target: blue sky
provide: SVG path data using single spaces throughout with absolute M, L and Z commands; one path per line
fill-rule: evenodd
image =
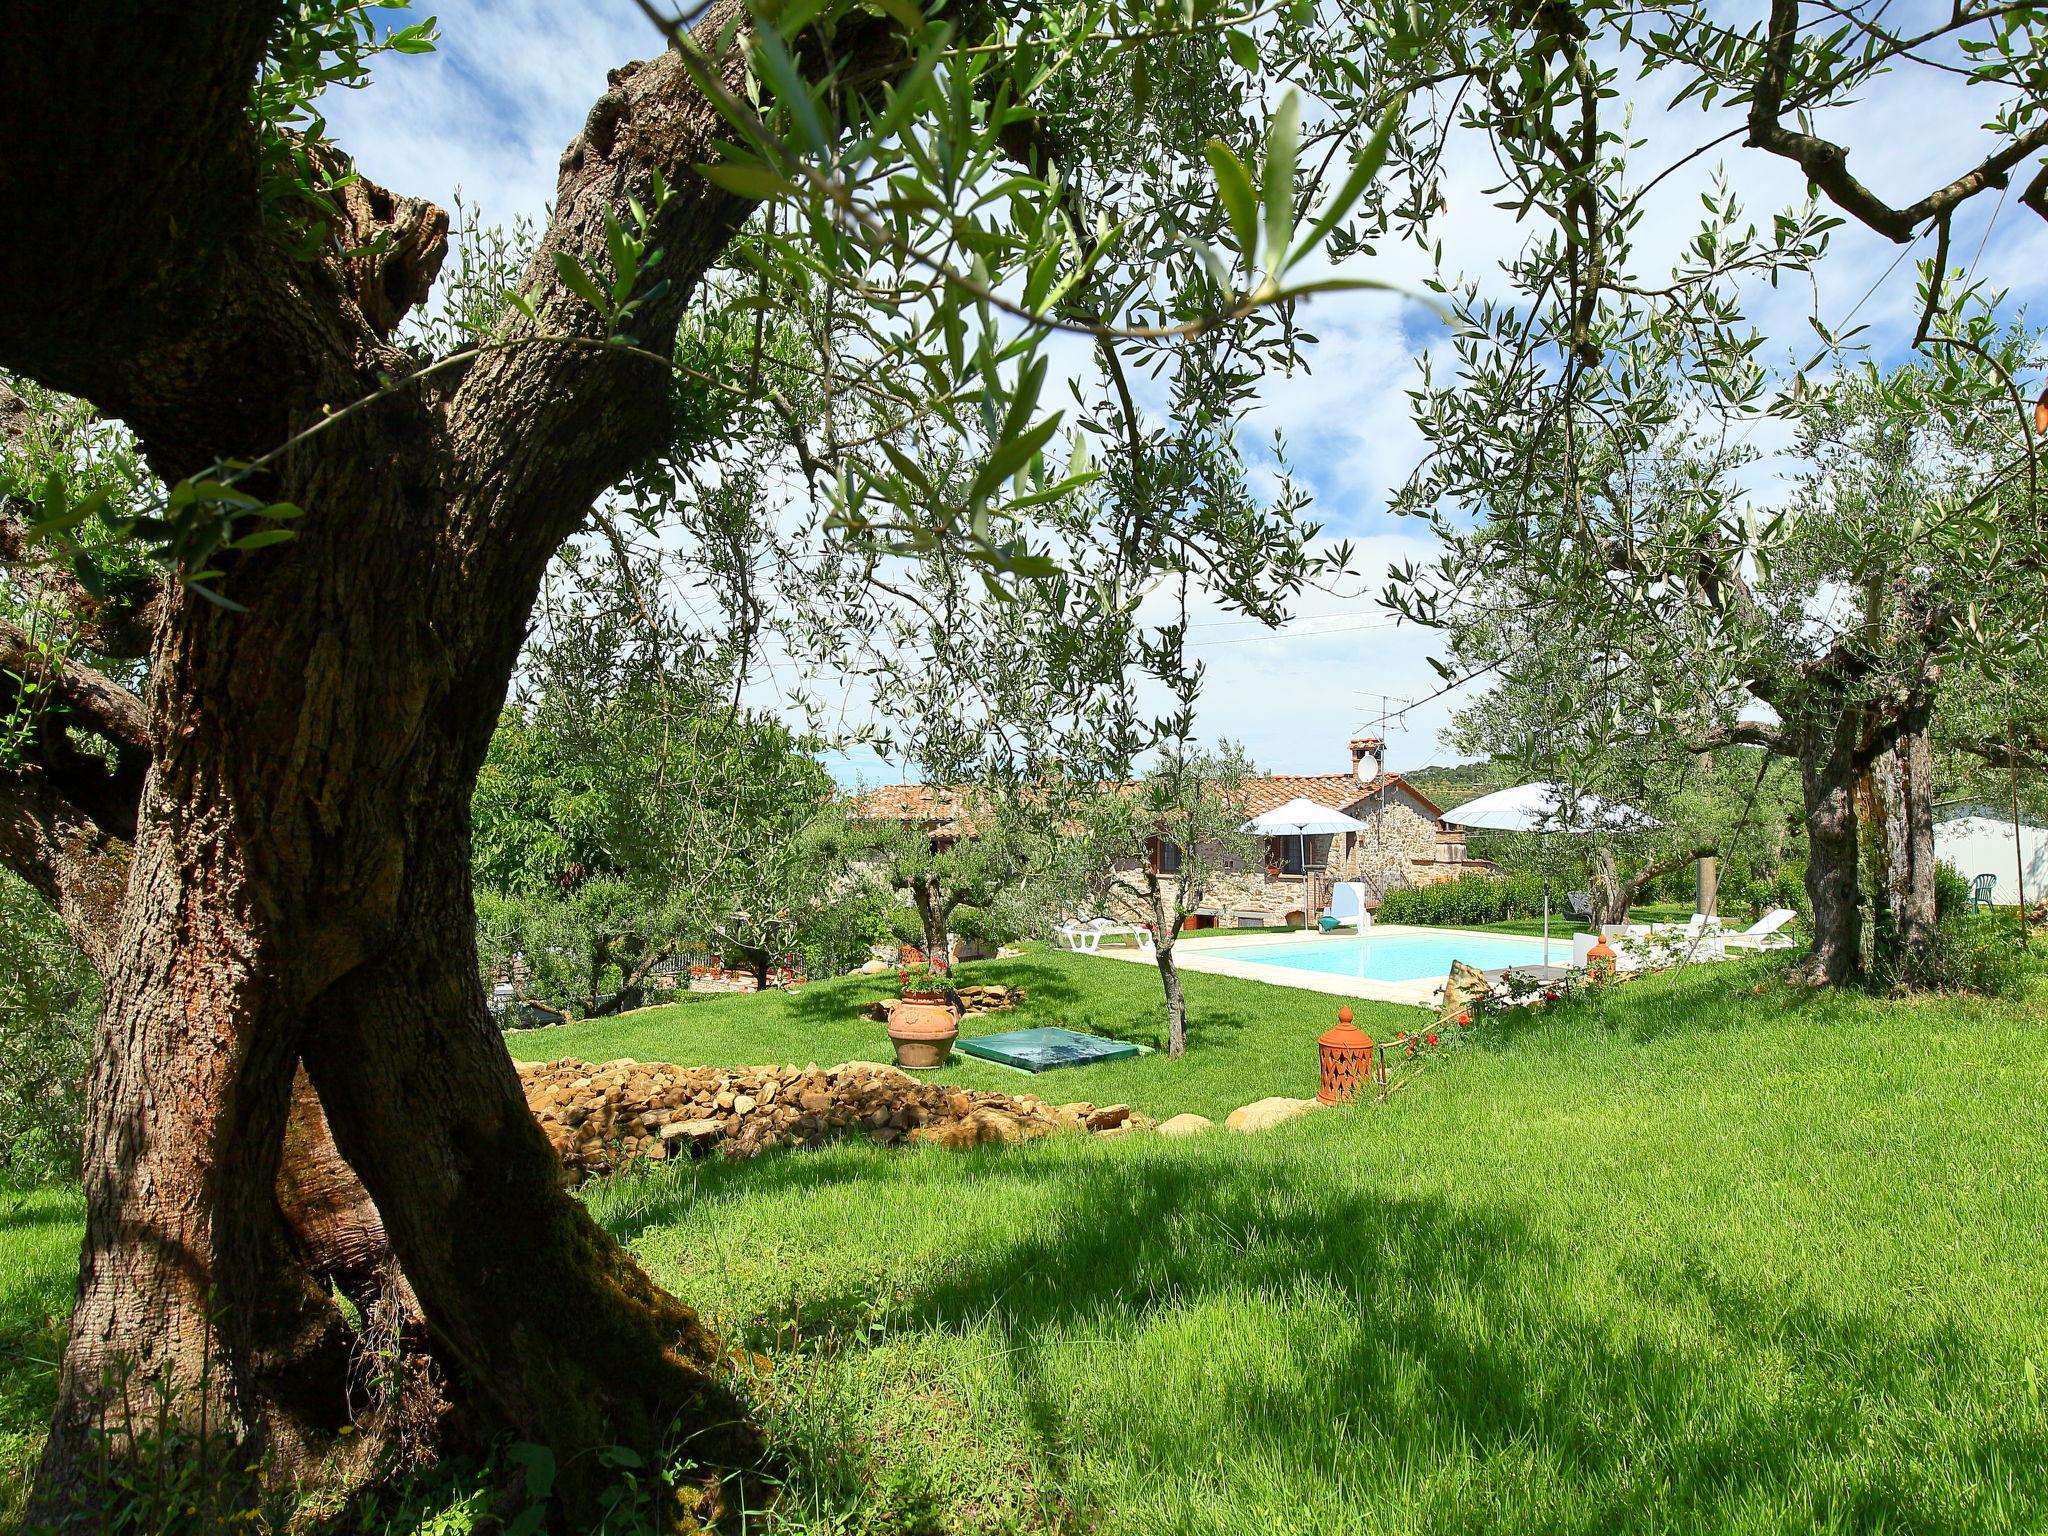
M 1436 739 L 1462 695 L 1399 707 L 1436 690 L 1432 635 L 1394 624 L 1373 599 L 1387 565 L 1431 553 L 1416 526 L 1385 513 L 1387 494 L 1413 466 L 1419 449 L 1403 392 L 1414 385 L 1417 356 L 1441 334 L 1423 309 L 1370 293 L 1323 297 L 1306 317 L 1319 342 L 1307 373 L 1266 381 L 1252 436 L 1284 432 L 1296 474 L 1316 495 L 1315 517 L 1360 549 L 1365 597 L 1305 596 L 1294 621 L 1276 634 L 1218 613 L 1196 615 L 1195 646 L 1210 668 L 1201 719 L 1207 733 L 1243 740 L 1258 763 L 1274 772 L 1336 772 L 1347 766 L 1346 739 L 1364 729 L 1390 738 L 1390 766 L 1410 768 L 1451 756 Z M 439 9 L 443 40 L 436 54 L 383 60 L 369 88 L 329 98 L 330 129 L 374 181 L 449 205 L 458 187 L 487 223 L 541 215 L 553 191 L 556 161 L 616 65 L 658 51 L 660 40 L 631 0 L 481 0 Z M 1884 81 L 1827 127 L 1854 146 L 1852 169 L 1899 202 L 1964 170 L 1981 156 L 1985 103 L 1951 78 L 1921 74 Z M 1898 356 L 1913 330 L 1914 265 L 1931 241 L 1900 259 L 1898 246 L 1851 227 L 1813 282 L 1786 284 L 1759 305 L 1765 331 L 1784 354 L 1811 346 L 1810 313 L 1836 324 L 1853 310 L 1880 356 Z M 2048 227 L 2008 196 L 2002 208 L 1987 197 L 1956 223 L 1952 259 L 2011 291 L 2014 308 L 2048 287 Z M 1450 211 L 1443 224 L 1447 267 L 1480 277 L 1519 239 L 1519 230 L 1481 194 L 1490 170 L 1470 145 L 1467 162 L 1451 157 Z M 1674 249 L 1694 232 L 1711 158 L 1667 182 L 1637 241 L 1645 251 Z M 1732 124 L 1648 99 L 1631 104 L 1646 159 L 1701 143 Z M 1730 147 L 1729 172 L 1750 211 L 1761 220 L 1801 195 L 1791 168 Z M 1370 271 L 1414 281 L 1426 270 L 1419 253 L 1383 252 Z M 835 766 L 847 778 L 890 778 L 889 766 L 856 756 Z M 1729 15 L 1746 22 L 1753 7 L 1730 6 Z

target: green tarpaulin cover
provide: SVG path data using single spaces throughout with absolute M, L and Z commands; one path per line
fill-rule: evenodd
M 968 1055 L 1033 1072 L 1137 1056 L 1145 1049 L 1132 1043 L 1094 1037 L 1058 1027 L 1043 1027 L 957 1040 L 956 1049 Z

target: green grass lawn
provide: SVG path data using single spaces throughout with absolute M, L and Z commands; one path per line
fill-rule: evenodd
M 2043 999 L 1890 1001 L 1789 991 L 1758 958 L 1649 979 L 1509 1027 L 1442 1058 L 1389 1102 L 1325 1111 L 1256 1137 L 1070 1139 L 966 1153 L 850 1145 L 741 1163 L 662 1167 L 587 1186 L 584 1198 L 660 1278 L 771 1362 L 751 1390 L 791 1465 L 778 1531 L 906 1536 L 1185 1533 L 2023 1532 L 2048 1528 L 2048 1163 L 2048 1005 Z M 524 1052 L 756 1061 L 878 1055 L 879 1030 L 843 1016 L 869 984 L 838 983 L 783 997 L 727 999 L 514 1039 Z M 1309 1086 L 1306 1044 L 1333 1000 L 1196 976 L 1193 1057 L 1177 1075 L 1161 1057 L 1104 1069 L 1079 1095 L 1171 1108 Z M 1040 955 L 973 969 L 1042 989 L 1028 1021 L 1145 1028 L 1150 973 L 1104 961 Z M 11 1204 L 0 1305 L 41 1351 L 71 1271 L 77 1209 Z M 10 1423 L 43 1389 L 8 1389 Z
M 1629 911 L 1630 922 L 1638 923 L 1685 923 L 1692 914 L 1692 908 L 1684 904 L 1665 903 L 1634 906 Z M 1510 919 L 1491 923 L 1449 925 L 1473 930 L 1536 937 L 1544 933 L 1544 921 L 1540 914 L 1532 917 Z M 1580 931 L 1592 931 L 1590 925 L 1567 917 L 1561 903 L 1551 913 L 1549 931 L 1553 941 L 1562 940 L 1566 948 L 1564 959 L 1568 961 L 1571 936 Z M 1748 926 L 1745 922 L 1731 916 L 1724 919 L 1724 925 L 1732 927 Z
M 40 1448 L 44 1424 L 54 1405 L 55 1366 L 70 1308 L 83 1220 L 83 1199 L 75 1188 L 48 1187 L 19 1192 L 0 1184 L 0 1531 L 13 1530 L 20 1517 L 28 1479 Z
M 1190 1015 L 1191 1053 L 1178 1063 L 1164 1055 L 1163 993 L 1155 967 L 1043 949 L 1015 959 L 971 962 L 958 973 L 964 983 L 997 983 L 1025 987 L 1028 1001 L 1018 1009 L 967 1020 L 967 1035 L 1053 1025 L 1158 1048 L 1158 1055 L 1034 1075 L 957 1055 L 953 1066 L 929 1075 L 936 1081 L 1013 1093 L 1033 1092 L 1058 1101 L 1126 1102 L 1160 1118 L 1187 1111 L 1219 1118 L 1244 1102 L 1271 1094 L 1312 1095 L 1318 1082 L 1315 1038 L 1335 1023 L 1342 998 L 1211 975 L 1184 975 Z M 884 1024 L 859 1017 L 861 1005 L 894 995 L 895 976 L 841 978 L 768 994 L 709 995 L 613 1020 L 594 1020 L 507 1035 L 514 1056 L 530 1059 L 573 1057 L 599 1062 L 622 1057 L 721 1066 L 892 1059 Z M 1426 1025 L 1430 1015 L 1411 1007 L 1354 1002 L 1358 1024 L 1379 1039 Z
M 887 1155 L 859 1147 L 747 1165 L 674 1170 L 594 1188 L 590 1200 L 669 1284 L 778 1362 L 762 1391 L 786 1437 L 807 1448 L 819 1530 L 840 1514 L 866 1530 L 1192 1532 L 2022 1531 L 2048 1525 L 2048 1270 L 2045 1266 L 2048 1010 L 2029 1004 L 1794 996 L 1751 962 L 1646 981 L 1445 1060 L 1388 1104 L 1325 1112 L 1255 1139 L 1054 1143 L 1009 1153 Z

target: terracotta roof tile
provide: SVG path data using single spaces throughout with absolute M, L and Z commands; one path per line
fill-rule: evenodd
M 864 793 L 853 802 L 851 814 L 858 819 L 890 820 L 928 824 L 935 835 L 946 837 L 972 836 L 974 827 L 962 793 L 958 788 L 917 784 L 885 785 Z
M 1363 785 L 1350 774 L 1272 776 L 1246 780 L 1245 787 L 1249 815 L 1256 816 L 1298 797 L 1336 810 L 1347 811 L 1387 789 L 1400 788 L 1421 804 L 1431 816 L 1441 817 L 1441 809 L 1397 773 L 1386 773 Z

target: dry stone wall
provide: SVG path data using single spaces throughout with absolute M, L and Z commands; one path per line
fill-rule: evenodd
M 857 1135 L 879 1144 L 930 1143 L 951 1147 L 1015 1143 L 1067 1131 L 1113 1136 L 1151 1128 L 1151 1119 L 1126 1105 L 1052 1104 L 1036 1096 L 962 1090 L 918 1079 L 892 1065 L 864 1062 L 720 1069 L 618 1060 L 599 1065 L 569 1059 L 517 1065 L 525 1097 L 573 1183 L 638 1160 L 750 1156 L 776 1147 L 817 1145 Z

